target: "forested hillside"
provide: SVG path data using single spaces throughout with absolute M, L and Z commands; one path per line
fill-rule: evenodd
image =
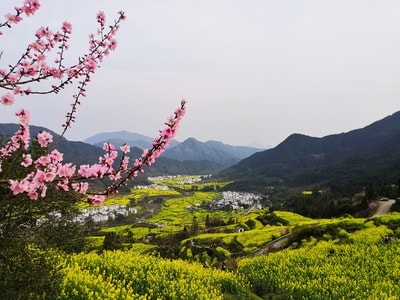
M 278 183 L 290 186 L 308 186 L 313 185 L 326 186 L 341 184 L 359 184 L 364 185 L 370 182 L 381 184 L 397 182 L 400 177 L 400 111 L 394 114 L 361 129 L 357 129 L 346 133 L 336 134 L 318 138 L 297 134 L 293 134 L 273 149 L 266 150 L 255 154 L 226 169 L 220 173 L 218 177 L 233 179 L 240 185 L 252 188 Z

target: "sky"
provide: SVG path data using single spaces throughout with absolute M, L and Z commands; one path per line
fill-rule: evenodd
M 176 137 L 179 142 L 191 137 L 201 141 L 216 140 L 231 145 L 261 145 L 266 148 L 275 147 L 294 132 L 316 137 L 345 132 L 364 127 L 400 110 L 400 0 L 228 0 L 83 0 L 40 0 L 41 8 L 36 14 L 4 33 L 0 38 L 1 50 L 0 69 L 14 62 L 32 40 L 37 27 L 48 26 L 56 31 L 65 20 L 72 24 L 73 30 L 68 58 L 74 64 L 78 56 L 86 53 L 88 35 L 96 30 L 96 15 L 98 11 L 105 11 L 108 23 L 116 19 L 118 11 L 123 10 L 127 16 L 117 36 L 118 47 L 105 61 L 95 75 L 78 110 L 76 122 L 66 135 L 68 140 L 83 140 L 98 133 L 126 130 L 155 138 L 166 120 L 179 105 L 182 98 L 188 99 L 187 112 Z M 0 123 L 18 122 L 13 113 L 22 107 L 31 111 L 31 124 L 46 127 L 59 133 L 75 90 L 65 90 L 59 95 L 21 97 L 10 107 L 0 106 Z M 2 0 L 0 16 L 4 16 L 23 1 Z

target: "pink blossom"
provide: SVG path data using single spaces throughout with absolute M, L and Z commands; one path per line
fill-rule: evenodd
M 20 87 L 14 87 L 13 90 L 14 95 L 21 94 L 21 90 Z
M 105 25 L 105 15 L 103 11 L 99 11 L 97 14 L 97 21 L 100 25 L 102 27 L 106 26 Z
M 16 15 L 14 15 L 9 13 L 5 15 L 5 19 L 6 18 L 8 23 L 11 24 L 15 24 L 21 21 L 23 19 L 20 16 Z
M 117 46 L 117 41 L 114 39 L 112 39 L 109 44 L 109 49 L 111 50 L 115 50 Z
M 91 205 L 99 205 L 104 202 L 105 198 L 105 196 L 101 195 L 91 195 L 87 197 L 88 201 Z
M 38 165 L 42 166 L 46 166 L 51 163 L 51 160 L 49 156 L 48 155 L 44 155 L 35 160 L 35 164 Z
M 36 31 L 35 35 L 38 39 L 42 37 L 49 37 L 51 34 L 51 30 L 50 32 L 49 28 L 41 27 Z
M 62 30 L 64 33 L 71 34 L 72 32 L 72 26 L 71 24 L 67 22 L 63 22 L 62 26 Z
M 28 16 L 32 15 L 40 8 L 40 4 L 38 0 L 25 0 L 24 4 L 25 5 L 21 8 L 24 13 Z
M 13 84 L 17 83 L 17 79 L 18 80 L 16 76 L 13 74 L 9 74 L 6 78 L 7 82 Z
M 19 181 L 14 180 L 10 180 L 10 188 L 13 193 L 13 195 L 16 195 L 21 193 L 25 191 L 23 187 L 20 183 Z
M 60 69 L 53 67 L 55 68 L 51 68 L 48 70 L 48 74 L 49 72 L 54 78 L 61 79 L 63 77 L 63 73 Z
M 71 186 L 74 191 L 81 194 L 86 194 L 87 190 L 88 190 L 89 184 L 86 182 L 83 182 L 79 183 L 72 183 Z
M 121 170 L 123 171 L 127 170 L 130 159 L 128 156 L 124 156 L 123 161 L 122 159 Z
M 78 174 L 78 175 L 84 178 L 88 178 L 92 177 L 93 174 L 91 168 L 90 169 L 89 165 L 82 165 L 79 167 Z
M 40 197 L 43 198 L 46 196 L 47 190 L 47 186 L 45 185 L 41 187 L 41 190 Z
M 63 153 L 60 153 L 58 150 L 54 149 L 50 154 L 50 158 L 53 163 L 57 163 L 62 161 L 63 159 Z
M 38 185 L 42 185 L 47 182 L 51 182 L 56 178 L 56 174 L 54 171 L 54 169 L 51 169 L 46 172 L 41 170 L 37 170 L 36 173 L 32 179 L 34 180 L 32 182 L 36 183 Z
M 36 52 L 44 51 L 46 47 L 46 45 L 42 40 L 41 42 L 40 40 L 35 42 L 30 45 L 30 48 Z
M 109 166 L 112 166 L 114 162 L 114 158 L 109 154 L 107 154 L 103 157 L 105 158 L 101 158 L 101 163 L 105 164 Z
M 68 76 L 69 77 L 74 78 L 78 78 L 79 74 L 79 72 L 77 68 L 75 67 L 73 67 L 68 69 L 67 68 L 66 72 Z
M 39 54 L 37 57 L 38 64 L 40 65 L 43 70 L 46 70 L 44 69 L 48 68 L 46 62 L 45 63 L 46 56 L 43 54 Z
M 137 159 L 136 159 L 134 163 L 134 167 L 137 168 L 141 168 L 143 164 L 141 160 Z
M 57 175 L 60 177 L 71 178 L 75 173 L 76 167 L 74 166 L 70 163 L 64 165 L 60 165 L 58 166 Z
M 118 173 L 113 173 L 108 176 L 110 180 L 112 180 L 116 181 L 121 179 L 122 177 L 121 172 L 116 172 Z
M 108 143 L 104 143 L 103 146 L 103 150 L 108 151 L 112 151 L 116 150 L 115 146 L 112 144 Z
M 33 176 L 33 180 L 36 184 L 40 185 L 46 182 L 47 181 L 46 178 L 46 174 L 45 172 L 41 170 L 37 170 L 34 177 Z
M 19 120 L 20 124 L 27 125 L 29 122 L 30 116 L 30 112 L 26 110 L 22 109 L 16 112 L 16 116 L 20 117 L 19 118 Z
M 44 148 L 47 147 L 48 143 L 52 142 L 53 140 L 53 138 L 51 134 L 45 131 L 40 132 L 37 137 L 38 138 L 38 142 L 40 145 L 40 146 Z
M 96 70 L 97 64 L 95 60 L 91 57 L 89 57 L 85 62 L 84 64 L 86 69 L 89 71 L 87 72 L 94 72 Z
M 30 154 L 23 154 L 23 162 L 21 164 L 22 166 L 27 167 L 33 164 L 31 163 L 33 162 Z
M 56 188 L 57 186 L 57 189 L 64 191 L 69 191 L 68 181 L 66 179 L 65 181 L 61 181 L 57 183 Z
M 14 96 L 12 93 L 8 93 L 4 95 L 1 98 L 0 102 L 4 105 L 10 105 L 14 104 L 15 101 Z
M 128 145 L 124 145 L 120 147 L 121 151 L 124 153 L 129 153 L 130 151 L 130 146 Z
M 38 192 L 35 190 L 31 191 L 28 192 L 28 197 L 32 200 L 37 200 L 39 195 L 38 196 Z

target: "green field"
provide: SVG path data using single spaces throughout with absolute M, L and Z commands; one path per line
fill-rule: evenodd
M 372 218 L 354 218 L 350 216 L 327 219 L 313 219 L 285 211 L 270 212 L 268 208 L 249 211 L 210 211 L 207 204 L 221 196 L 218 190 L 203 191 L 204 186 L 217 186 L 218 182 L 212 182 L 183 185 L 170 178 L 165 182 L 157 181 L 157 185 L 169 185 L 169 190 L 144 189 L 133 189 L 130 195 L 109 199 L 105 204 L 117 203 L 134 204 L 138 209 L 138 217 L 147 217 L 133 224 L 129 218 L 126 224 L 104 226 L 99 232 L 100 236 L 88 237 L 90 253 L 82 253 L 60 258 L 64 274 L 62 299 L 361 299 L 399 299 L 400 245 L 397 239 L 400 228 L 400 213 L 395 212 Z M 125 239 L 118 251 L 100 251 L 105 237 L 109 232 L 123 239 L 131 236 L 129 243 Z M 282 245 L 273 248 L 273 240 L 285 235 Z M 222 262 L 226 263 L 227 270 L 221 271 Z M 209 267 L 202 267 L 205 262 Z

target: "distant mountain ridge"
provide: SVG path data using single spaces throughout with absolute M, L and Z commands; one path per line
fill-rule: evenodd
M 229 178 L 251 185 L 265 184 L 267 182 L 281 182 L 292 185 L 328 184 L 333 181 L 350 182 L 396 182 L 400 177 L 400 111 L 379 121 L 373 123 L 363 128 L 350 131 L 345 133 L 330 135 L 320 138 L 312 137 L 300 134 L 293 134 L 274 148 L 259 152 L 222 171 L 218 176 Z
M 129 141 L 139 140 L 143 140 L 149 142 L 150 144 L 152 140 L 151 138 L 144 135 L 139 134 L 126 131 L 118 131 L 114 132 L 105 132 L 99 133 L 95 135 L 85 139 L 84 142 L 92 145 L 100 142 L 109 140 L 111 138 L 115 139 L 119 139 Z
M 220 163 L 226 166 L 230 166 L 251 155 L 259 151 L 263 151 L 261 149 L 243 146 L 231 146 L 218 141 L 211 141 L 201 142 L 193 138 L 189 138 L 174 147 L 169 148 L 164 152 L 163 156 L 182 161 L 185 160 L 208 160 Z
M 98 157 L 104 154 L 104 152 L 102 149 L 86 143 L 74 141 L 69 141 L 64 138 L 62 138 L 58 146 L 59 150 L 64 153 L 64 161 L 72 162 L 78 165 L 85 164 L 92 164 L 98 162 Z M 19 124 L 9 123 L 4 124 L 0 124 L 0 136 L 5 140 L 12 136 L 19 128 Z M 54 141 L 58 139 L 59 135 L 53 131 L 45 127 L 30 125 L 30 132 L 31 138 L 37 136 L 37 134 L 43 131 L 47 131 L 53 135 L 53 139 Z
M 117 131 L 115 132 L 105 132 L 99 133 L 95 135 L 85 139 L 84 142 L 90 144 L 102 147 L 104 143 L 109 142 L 118 147 L 127 144 L 133 147 L 137 147 L 141 149 L 145 149 L 151 147 L 152 142 L 154 138 L 140 134 L 126 131 Z M 174 146 L 180 142 L 175 141 L 171 141 L 170 146 Z
M 211 161 L 226 167 L 237 163 L 242 159 L 264 149 L 244 146 L 231 146 L 218 141 L 213 141 L 201 142 L 193 138 L 187 138 L 184 142 L 172 141 L 166 151 L 162 153 L 161 157 L 169 158 L 180 161 Z M 100 133 L 94 136 L 85 139 L 85 142 L 97 146 L 102 147 L 105 142 L 109 142 L 117 146 L 125 144 L 143 149 L 151 147 L 152 138 L 142 135 L 125 131 L 121 131 L 117 132 Z
M 358 184 L 365 184 L 371 182 L 392 184 L 400 181 L 400 111 L 362 128 L 350 131 L 346 133 L 334 134 L 320 138 L 312 137 L 297 133 L 292 134 L 274 148 L 265 150 L 242 146 L 230 146 L 217 141 L 200 142 L 194 138 L 190 138 L 181 143 L 177 142 L 166 150 L 152 168 L 146 169 L 147 176 L 160 175 L 197 174 L 212 174 L 219 179 L 227 179 L 243 189 L 266 188 L 272 184 L 282 184 L 292 186 L 308 186 L 312 185 L 327 186 L 335 183 Z M 81 142 L 71 142 L 63 139 L 59 148 L 65 155 L 65 160 L 78 164 L 95 163 L 104 152 L 100 147 Z M 108 132 L 105 142 L 115 140 L 125 143 L 128 136 L 137 140 L 147 140 L 152 138 L 126 132 L 122 132 L 114 136 Z M 12 135 L 18 128 L 18 124 L 0 124 L 0 135 L 5 138 Z M 139 148 L 131 145 L 132 158 L 140 156 L 143 151 Z M 86 140 L 102 145 L 101 139 L 106 136 L 101 134 Z M 36 135 L 39 131 L 48 130 L 42 127 L 31 126 L 31 135 Z
M 195 161 L 179 161 L 164 157 L 160 157 L 151 168 L 145 167 L 145 176 L 168 175 L 178 175 L 185 174 L 189 175 L 210 174 L 214 174 L 222 170 L 224 166 L 220 164 L 210 161 L 199 160 Z M 63 138 L 57 148 L 64 154 L 64 162 L 71 162 L 77 165 L 97 163 L 100 156 L 105 154 L 104 150 L 100 147 L 83 142 L 69 141 L 67 139 Z M 6 141 L 19 129 L 19 124 L 7 123 L 5 124 L 0 124 L 0 137 L 4 143 Z M 54 132 L 53 131 L 43 127 L 31 125 L 30 128 L 30 133 L 32 138 L 42 131 L 48 131 L 53 135 L 53 139 L 56 140 L 59 135 Z M 143 150 L 137 147 L 131 147 L 130 158 L 135 159 L 141 156 Z

